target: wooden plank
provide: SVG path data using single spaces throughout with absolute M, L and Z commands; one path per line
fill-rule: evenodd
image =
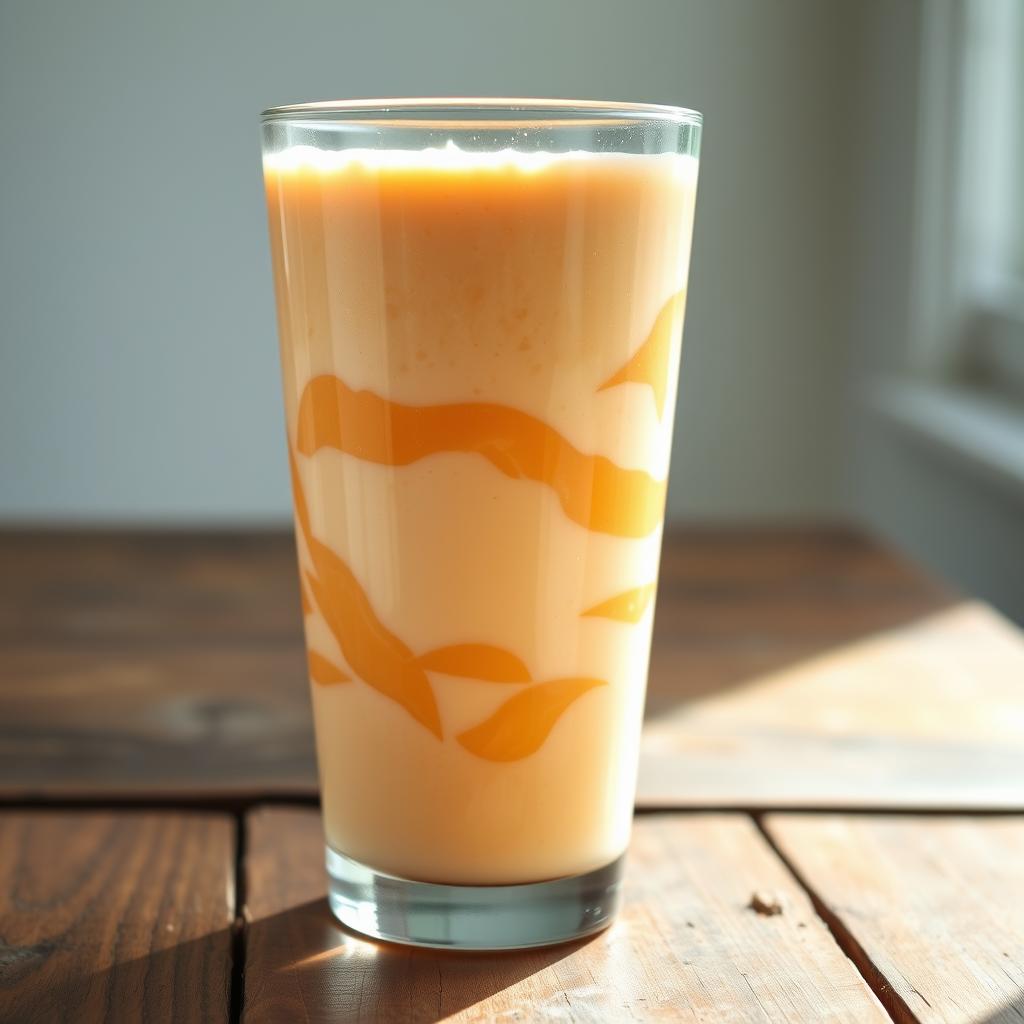
M 647 703 L 649 716 L 656 717 L 706 694 L 719 693 L 849 643 L 916 620 L 951 604 L 952 595 L 892 552 L 857 532 L 837 529 L 794 530 L 691 530 L 670 534 L 664 542 Z
M 897 1021 L 1005 1023 L 1024 1021 L 1024 818 L 802 815 L 769 815 L 765 825 L 776 843 L 820 900 L 849 953 L 869 976 L 877 976 L 882 997 Z
M 0 702 L 0 795 L 8 798 L 85 797 L 171 798 L 186 801 L 202 796 L 230 799 L 254 793 L 316 796 L 316 777 L 305 661 L 301 646 L 280 650 L 247 649 L 242 645 L 229 650 L 92 652 L 17 651 L 4 657 L 4 695 Z
M 1024 809 L 1024 639 L 1016 628 L 984 605 L 964 603 L 809 658 L 781 670 L 752 676 L 747 682 L 704 697 L 649 721 L 644 738 L 637 805 L 644 807 L 856 807 L 938 809 Z
M 53 533 L 0 531 L 0 741 L 0 799 L 155 797 L 253 800 L 269 794 L 316 795 L 316 780 L 292 540 L 290 533 Z M 708 696 L 746 695 L 750 683 L 877 632 L 913 621 L 949 603 L 947 595 L 907 564 L 857 533 L 839 530 L 693 530 L 671 535 L 665 545 L 648 706 L 658 724 L 680 709 L 679 748 L 664 749 L 664 735 L 649 753 L 663 758 L 644 776 L 646 805 L 688 804 L 713 792 L 716 804 L 753 805 L 778 798 L 734 751 L 751 742 L 701 718 L 686 718 Z M 759 764 L 786 756 L 789 739 L 771 734 L 769 749 L 756 751 Z
M 293 542 L 288 532 L 162 533 L 0 533 L 0 659 L 0 797 L 15 799 L 106 797 L 191 799 L 198 795 L 228 799 L 284 793 L 315 797 L 316 775 Z
M 62 1021 L 136 1020 L 186 1022 L 227 1021 L 229 1008 L 234 841 L 233 823 L 227 816 L 190 814 L 8 812 L 0 815 L 0 1020 L 27 1024 Z
M 248 818 L 246 967 L 243 1019 L 251 1024 L 268 1021 L 394 1022 L 524 1020 L 591 1022 L 642 1021 L 763 1022 L 769 1020 L 816 1021 L 889 1021 L 880 1005 L 814 913 L 806 897 L 748 819 L 741 815 L 652 816 L 638 820 L 631 853 L 625 910 L 611 929 L 589 940 L 527 953 L 479 954 L 436 953 L 374 943 L 342 930 L 331 917 L 324 898 L 323 841 L 317 813 L 305 810 L 260 809 Z M 748 907 L 753 890 L 767 890 L 781 901 L 783 913 L 764 917 Z
M 105 652 L 206 649 L 244 646 L 265 648 L 302 641 L 294 541 L 290 531 L 58 531 L 3 530 L 0 539 L 0 647 Z

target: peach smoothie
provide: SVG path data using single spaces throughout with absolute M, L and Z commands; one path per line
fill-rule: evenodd
M 696 160 L 678 155 L 476 152 L 457 149 L 329 151 L 298 146 L 264 157 L 299 558 L 325 827 L 331 848 L 380 872 L 418 881 L 470 885 L 534 882 L 588 872 L 618 859 L 628 843 L 661 538 L 696 182 Z

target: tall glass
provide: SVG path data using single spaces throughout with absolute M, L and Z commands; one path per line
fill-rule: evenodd
M 560 941 L 601 929 L 615 913 L 631 822 L 671 441 L 697 173 L 701 115 L 671 107 L 539 100 L 444 99 L 325 103 L 273 108 L 263 114 L 264 161 L 306 638 L 319 763 L 331 906 L 342 922 L 366 934 L 402 942 L 465 948 L 511 948 Z

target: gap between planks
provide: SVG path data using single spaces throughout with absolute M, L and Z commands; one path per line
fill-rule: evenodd
M 181 812 L 216 811 L 239 817 L 263 807 L 320 809 L 318 796 L 302 793 L 272 792 L 235 797 L 217 794 L 185 796 L 180 794 L 104 794 L 96 796 L 85 794 L 9 796 L 0 797 L 0 813 L 11 811 L 43 812 L 68 810 Z M 776 814 L 827 815 L 840 814 L 853 817 L 895 817 L 909 815 L 925 817 L 944 817 L 951 816 L 984 818 L 1019 817 L 1024 811 L 1024 806 L 976 807 L 954 804 L 939 807 L 918 805 L 913 803 L 851 806 L 831 804 L 805 805 L 798 803 L 689 803 L 674 804 L 636 806 L 633 811 L 636 817 L 677 814 L 739 814 L 756 818 Z
M 763 819 L 770 811 L 763 808 L 748 809 L 726 808 L 727 812 L 749 817 L 774 855 L 809 899 L 815 913 L 892 1019 L 899 1024 L 916 1024 L 919 1020 L 874 964 L 861 944 L 839 917 L 831 910 L 767 828 Z M 316 800 L 277 800 L 273 799 L 231 804 L 235 833 L 235 855 L 233 863 L 233 924 L 231 945 L 229 1019 L 240 1022 L 244 1009 L 245 973 L 249 922 L 245 919 L 247 874 L 246 863 L 248 841 L 246 811 L 255 807 L 316 809 Z M 165 803 L 146 801 L 123 802 L 99 799 L 88 801 L 42 801 L 38 803 L 12 802 L 12 809 L 40 813 L 68 808 L 81 809 L 101 808 L 116 811 L 142 808 L 155 812 L 198 808 L 205 810 L 225 805 L 206 800 Z M 642 817 L 672 817 L 675 813 L 698 814 L 717 814 L 718 809 L 710 808 L 685 808 L 678 812 L 661 808 L 637 812 Z M 844 809 L 841 813 L 852 817 L 893 816 L 897 813 L 891 808 L 877 809 L 863 808 L 854 813 Z M 1013 813 L 1000 811 L 972 814 L 965 817 L 994 818 L 1007 816 Z M 823 808 L 799 812 L 809 818 L 826 813 L 835 813 L 834 809 Z M 932 810 L 920 815 L 935 818 L 948 817 L 948 812 Z
M 534 954 L 535 964 L 521 964 L 528 956 L 512 953 L 509 958 L 482 954 L 479 964 L 463 965 L 450 953 L 415 953 L 405 959 L 398 953 L 399 973 L 389 960 L 397 955 L 393 947 L 385 947 L 385 963 L 378 967 L 353 955 L 345 961 L 356 977 L 360 1006 L 350 1003 L 352 983 L 341 984 L 321 961 L 322 925 L 309 929 L 307 909 L 321 892 L 320 871 L 311 847 L 315 819 L 307 810 L 302 820 L 277 817 L 275 826 L 250 821 L 248 868 L 256 870 L 247 883 L 262 890 L 249 892 L 252 917 L 247 920 L 249 931 L 245 1019 L 255 1021 L 278 1019 L 284 1008 L 302 1008 L 312 1020 L 326 1020 L 339 1013 L 347 1020 L 407 1019 L 389 1012 L 390 1002 L 399 998 L 392 990 L 399 974 L 408 991 L 429 992 L 431 960 L 449 976 L 448 988 L 462 994 L 444 1012 L 469 1021 L 470 1004 L 457 1001 L 475 987 L 484 986 L 473 998 L 478 1014 L 484 1012 L 476 1000 L 487 1000 L 488 1009 L 515 1009 L 515 999 L 555 1000 L 561 983 L 567 987 L 570 1016 L 577 1020 L 626 1019 L 622 1016 L 602 1017 L 620 999 L 645 1001 L 647 996 L 661 1000 L 656 1014 L 648 1019 L 696 1019 L 693 1012 L 701 1006 L 718 1020 L 731 1007 L 745 1019 L 763 1019 L 762 997 L 777 1012 L 792 999 L 807 999 L 807 990 L 824 999 L 821 1010 L 829 1010 L 829 1019 L 888 1020 L 892 1019 L 817 912 L 806 892 L 771 845 L 764 842 L 754 816 L 729 811 L 726 815 L 688 811 L 680 814 L 662 812 L 645 816 L 633 853 L 633 900 L 628 897 L 620 931 L 615 929 L 576 950 L 565 951 L 560 959 L 575 961 L 563 978 L 557 977 L 559 967 L 547 961 L 545 951 Z M 695 903 L 693 908 L 679 907 L 658 926 L 656 912 L 652 912 L 652 883 L 643 881 L 652 856 L 667 853 L 657 845 L 668 835 L 677 836 L 678 850 L 705 848 L 704 844 L 744 837 L 749 829 L 749 859 L 730 854 L 725 858 L 735 871 L 727 870 L 728 883 L 710 885 L 711 897 L 705 884 L 721 870 L 702 856 L 683 859 L 690 868 L 671 868 L 674 881 L 686 880 Z M 754 960 L 762 966 L 776 956 L 787 962 L 795 940 L 769 932 L 768 953 L 748 956 L 752 947 L 750 928 L 767 927 L 741 923 L 753 910 L 741 909 L 758 884 L 789 894 L 790 904 L 786 928 L 810 929 L 792 934 L 805 936 L 811 953 L 803 980 L 814 982 L 810 986 L 780 987 L 773 971 L 748 973 Z M 676 931 L 671 960 L 675 965 L 671 984 L 662 979 L 642 998 L 636 995 L 637 963 L 645 962 L 629 936 L 638 930 L 658 936 L 663 945 L 669 932 Z M 379 998 L 382 991 L 388 994 L 379 1017 L 365 1016 L 363 998 Z M 591 984 L 604 991 L 576 991 L 571 981 L 574 971 L 585 976 L 592 966 Z M 718 904 L 723 911 L 724 932 L 712 914 L 712 930 L 703 930 L 699 920 Z M 494 992 L 486 992 L 488 971 L 509 975 Z M 708 989 L 702 974 L 714 969 L 717 962 L 719 986 Z M 837 998 L 852 999 L 849 1009 L 855 1016 L 836 1014 Z M 295 869 L 280 886 L 274 886 L 283 862 Z M 684 923 L 686 928 L 697 927 L 698 942 L 691 950 L 691 932 L 679 932 Z M 280 928 L 281 916 L 296 916 L 300 923 Z M 739 942 L 740 958 L 727 956 L 729 944 Z M 306 971 L 282 970 L 284 963 L 302 965 Z M 842 979 L 856 980 L 857 987 L 843 989 Z M 536 986 L 536 992 L 513 992 L 522 986 Z M 672 820 L 679 819 L 680 833 L 660 831 L 676 827 Z M 735 820 L 736 825 L 714 821 L 716 817 Z M 266 807 L 268 813 L 281 815 L 282 808 Z M 317 981 L 309 973 L 314 967 L 322 973 Z M 491 997 L 513 1002 L 490 1005 Z M 263 889 L 258 879 L 270 882 L 269 891 Z M 738 997 L 731 987 L 737 984 L 742 992 Z M 696 927 L 687 917 L 696 912 Z M 801 908 L 807 924 L 798 920 Z M 601 962 L 609 973 L 602 978 Z M 864 992 L 860 1004 L 854 994 Z M 588 1004 L 587 1000 L 597 1000 L 601 1006 Z M 280 825 L 291 820 L 295 828 Z M 726 1000 L 719 1005 L 705 1000 Z M 712 818 L 705 826 L 699 819 Z M 749 995 L 738 979 L 750 989 Z
M 817 916 L 822 920 L 838 946 L 852 963 L 896 1024 L 919 1024 L 918 1019 L 870 959 L 864 948 L 839 917 L 830 909 L 779 845 L 764 823 L 764 817 L 768 812 L 756 812 L 751 816 L 763 839 L 807 895 Z
M 235 812 L 235 849 L 233 891 L 233 913 L 232 938 L 230 954 L 229 1021 L 235 1024 L 241 1023 L 244 1006 L 244 994 L 247 928 L 245 913 L 247 894 L 246 886 L 247 812 Z

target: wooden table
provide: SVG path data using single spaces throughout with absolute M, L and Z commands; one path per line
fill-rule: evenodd
M 991 609 L 955 597 L 873 542 L 848 531 L 690 532 L 668 538 L 664 557 L 637 817 L 624 915 L 608 932 L 587 941 L 518 955 L 438 954 L 373 944 L 339 928 L 327 911 L 292 540 L 284 534 L 0 533 L 0 1021 L 296 1021 L 1024 1021 L 1024 639 Z

